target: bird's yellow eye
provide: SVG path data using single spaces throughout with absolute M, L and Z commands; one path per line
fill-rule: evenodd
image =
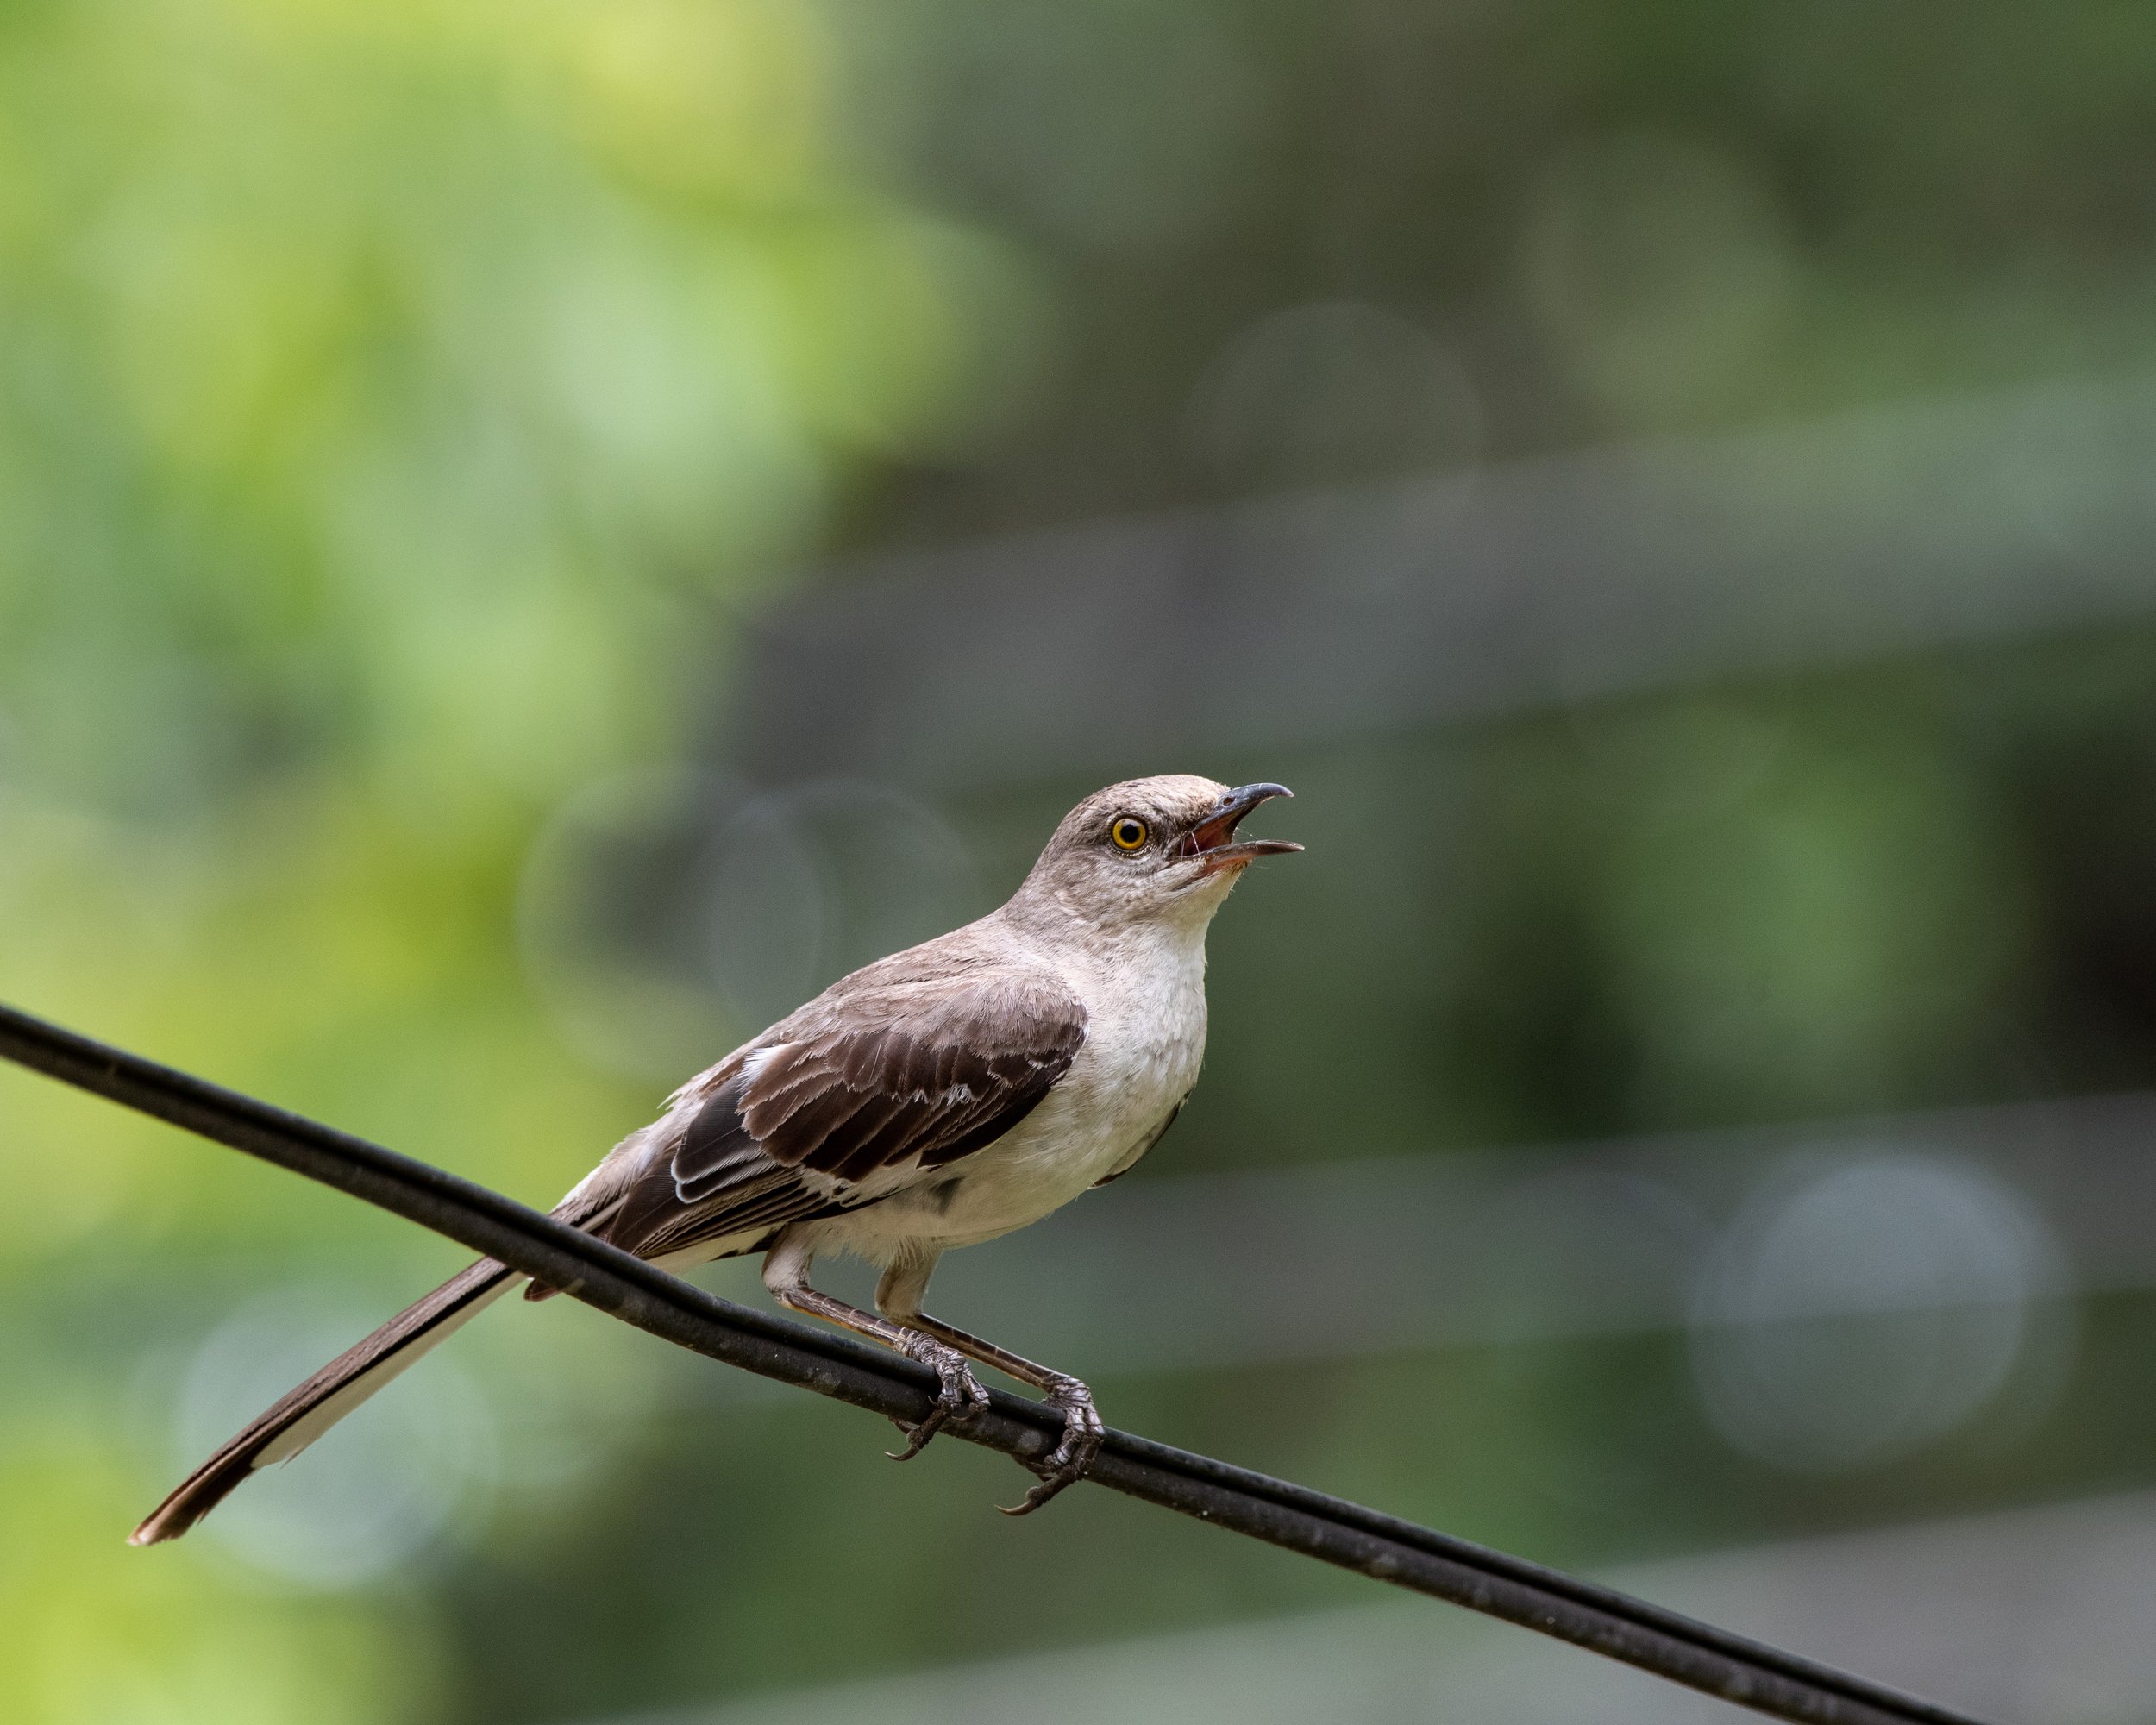
M 1134 817 L 1124 816 L 1113 821 L 1109 831 L 1110 840 L 1118 849 L 1126 852 L 1135 851 L 1144 846 L 1149 836 L 1149 829 L 1144 822 Z

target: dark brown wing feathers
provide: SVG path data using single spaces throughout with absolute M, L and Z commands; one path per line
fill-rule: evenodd
M 917 1158 L 922 1167 L 937 1167 L 994 1141 L 1025 1118 L 1068 1070 L 1084 1038 L 1083 1009 L 1068 996 L 1065 1011 L 998 1015 L 976 1010 L 956 1019 L 855 1029 L 842 1024 L 814 1037 L 778 1044 L 742 1089 L 739 1105 L 743 1126 L 774 1160 L 855 1182 Z
M 738 1075 L 711 1094 L 691 1115 L 670 1163 L 677 1200 L 683 1204 L 699 1203 L 712 1197 L 731 1182 L 768 1160 L 743 1123 L 740 1103 L 745 1080 Z
M 603 1231 L 615 1243 L 649 1257 L 849 1208 L 848 1190 L 887 1170 L 940 1167 L 992 1144 L 1022 1121 L 1068 1070 L 1085 1038 L 1084 1009 L 1060 982 L 1025 973 L 999 981 L 974 976 L 937 990 L 874 990 L 833 1003 L 813 1021 L 787 1020 L 743 1058 L 714 1069 L 712 1088 L 674 1111 L 683 1122 L 671 1151 L 653 1157 Z

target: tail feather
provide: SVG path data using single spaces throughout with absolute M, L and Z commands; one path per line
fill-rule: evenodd
M 256 1470 L 295 1455 L 523 1278 L 498 1262 L 483 1258 L 409 1308 L 291 1390 L 224 1445 L 176 1488 L 130 1537 L 130 1544 L 144 1546 L 179 1537 Z

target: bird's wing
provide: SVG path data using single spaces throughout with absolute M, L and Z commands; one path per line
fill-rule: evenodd
M 680 1093 L 601 1233 L 624 1249 L 655 1258 L 874 1201 L 998 1140 L 1024 1120 L 1066 1073 L 1085 1039 L 1085 1008 L 1052 972 L 1000 969 L 911 984 L 862 988 L 788 1020 Z

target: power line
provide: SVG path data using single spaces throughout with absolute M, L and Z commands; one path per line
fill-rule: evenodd
M 612 1246 L 471 1182 L 296 1114 L 0 1007 L 0 1057 L 342 1190 L 441 1233 L 669 1342 L 724 1362 L 911 1423 L 926 1415 L 935 1382 L 927 1368 L 837 1333 L 817 1331 L 716 1297 Z M 1978 1725 L 1969 1716 L 1525 1560 L 1299 1486 L 1120 1432 L 1111 1432 L 1089 1477 L 1095 1483 L 1229 1529 L 1562 1639 L 1762 1714 L 1814 1725 Z M 1028 1462 L 1046 1455 L 1061 1436 L 1062 1416 L 1010 1394 L 991 1391 L 989 1408 L 956 1436 Z

